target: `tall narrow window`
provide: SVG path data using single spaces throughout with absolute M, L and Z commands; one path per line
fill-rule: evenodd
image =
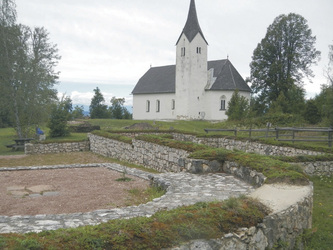
M 175 99 L 172 99 L 172 103 L 171 104 L 172 110 L 175 110 Z
M 220 109 L 221 111 L 226 110 L 226 97 L 223 95 L 220 99 Z
M 184 57 L 185 55 L 185 47 L 182 47 L 181 50 L 181 56 Z
M 150 112 L 150 102 L 148 99 L 146 102 L 146 112 Z
M 156 103 L 156 112 L 160 112 L 160 100 L 157 100 Z
M 225 110 L 226 109 L 225 106 L 225 100 L 221 100 L 221 105 L 220 110 Z
M 201 54 L 201 47 L 197 47 L 197 54 Z

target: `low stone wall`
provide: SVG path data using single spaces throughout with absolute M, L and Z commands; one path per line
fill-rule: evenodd
M 174 133 L 173 135 L 175 140 L 184 141 L 190 141 L 195 143 L 202 144 L 212 147 L 219 148 L 225 148 L 229 150 L 233 150 L 235 149 L 251 153 L 255 153 L 263 155 L 286 156 L 311 155 L 319 155 L 323 153 L 313 151 L 297 149 L 290 147 L 284 147 L 259 143 L 258 142 L 246 141 L 224 138 L 209 138 L 197 137 L 192 135 L 188 135 L 184 134 Z
M 78 152 L 89 151 L 90 149 L 90 145 L 89 141 L 81 141 L 83 142 L 79 142 L 59 143 L 48 143 L 50 144 L 42 143 L 35 144 L 29 143 L 30 144 L 25 144 L 25 154 L 33 155 L 34 154 L 39 154 L 60 153 L 67 153 Z
M 333 162 L 321 162 L 317 161 L 319 162 L 312 162 L 296 163 L 301 166 L 306 174 L 312 176 L 321 176 L 325 175 L 328 176 L 333 175 Z
M 171 148 L 143 141 L 133 139 L 131 144 L 126 143 L 106 138 L 91 134 L 88 135 L 90 142 L 90 150 L 95 153 L 100 154 L 104 156 L 109 157 L 128 162 L 140 165 L 143 165 L 161 172 L 178 172 L 185 171 L 188 166 L 190 165 L 189 161 L 185 161 L 185 160 L 189 154 L 187 151 Z
M 263 222 L 254 227 L 248 228 L 241 228 L 235 232 L 224 235 L 221 239 L 203 240 L 194 240 L 177 247 L 171 248 L 174 250 L 210 249 L 232 250 L 237 249 L 303 249 L 302 243 L 297 241 L 298 237 L 304 232 L 304 230 L 312 227 L 312 211 L 313 201 L 312 192 L 301 201 L 278 213 L 272 214 L 264 218 Z

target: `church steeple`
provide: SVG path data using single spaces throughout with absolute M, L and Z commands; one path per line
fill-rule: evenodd
M 191 0 L 188 16 L 185 26 L 179 38 L 178 39 L 176 44 L 178 44 L 179 41 L 183 33 L 185 35 L 189 41 L 189 42 L 193 42 L 192 41 L 199 32 L 200 34 L 208 46 L 208 43 L 205 38 L 199 24 L 196 9 L 195 0 Z

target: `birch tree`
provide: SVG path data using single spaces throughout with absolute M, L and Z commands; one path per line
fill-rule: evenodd
M 14 23 L 16 18 L 14 1 L 6 0 L 1 2 L 1 34 L 2 32 L 0 52 L 2 59 L 0 63 L 2 68 L 0 76 L 2 99 L 2 104 L 9 112 L 12 125 L 15 129 L 19 138 L 27 137 L 30 131 L 34 131 L 33 127 L 47 120 L 50 105 L 57 99 L 57 92 L 53 88 L 60 74 L 54 70 L 60 58 L 57 47 L 49 41 L 49 35 L 44 27 L 32 29 L 24 25 Z

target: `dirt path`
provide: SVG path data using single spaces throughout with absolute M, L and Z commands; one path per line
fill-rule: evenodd
M 139 178 L 129 176 L 133 180 L 129 182 L 120 182 L 115 180 L 121 178 L 123 174 L 102 168 L 82 168 L 80 169 L 35 170 L 21 171 L 12 171 L 0 172 L 0 215 L 8 215 L 6 216 L 21 215 L 54 214 L 84 212 L 94 211 L 92 210 L 120 207 L 128 205 L 131 196 L 127 190 L 136 189 L 144 190 L 149 186 L 148 182 Z

